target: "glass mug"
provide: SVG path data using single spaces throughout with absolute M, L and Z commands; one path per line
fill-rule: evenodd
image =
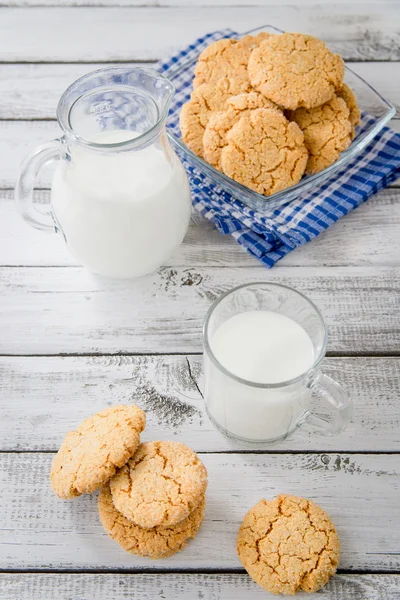
M 302 294 L 290 287 L 273 283 L 251 283 L 232 289 L 215 301 L 206 314 L 203 332 L 204 352 L 204 396 L 206 411 L 213 424 L 226 435 L 247 442 L 272 442 L 283 439 L 303 423 L 325 435 L 336 435 L 346 427 L 352 416 L 352 403 L 342 386 L 320 371 L 320 364 L 325 355 L 327 343 L 327 329 L 321 314 L 314 304 Z M 257 383 L 240 378 L 220 364 L 212 349 L 212 339 L 218 328 L 227 320 L 237 314 L 256 310 L 265 310 L 279 313 L 293 320 L 305 330 L 312 342 L 314 350 L 314 362 L 309 370 L 290 380 L 271 384 Z
M 140 276 L 155 270 L 173 253 L 183 240 L 190 221 L 191 203 L 188 179 L 182 164 L 172 148 L 167 137 L 165 123 L 174 89 L 167 79 L 152 69 L 139 67 L 128 68 L 110 67 L 87 74 L 76 81 L 62 95 L 57 108 L 57 118 L 64 135 L 39 147 L 24 159 L 15 194 L 16 202 L 23 219 L 40 230 L 61 232 L 71 252 L 78 262 L 97 274 L 119 278 L 128 278 Z M 38 212 L 32 201 L 34 183 L 40 169 L 50 161 L 58 161 L 52 185 L 50 210 L 45 214 Z

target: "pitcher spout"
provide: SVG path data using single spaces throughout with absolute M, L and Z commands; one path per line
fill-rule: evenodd
M 123 144 L 144 144 L 156 136 L 165 125 L 171 101 L 175 90 L 171 82 L 158 72 L 148 67 L 111 67 L 90 73 L 80 78 L 65 91 L 58 104 L 57 115 L 58 121 L 66 136 L 76 142 L 94 148 L 96 137 L 105 131 L 123 130 L 132 133 Z

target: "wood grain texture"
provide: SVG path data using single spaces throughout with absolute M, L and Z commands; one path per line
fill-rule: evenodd
M 289 267 L 267 271 L 258 267 L 234 268 L 163 268 L 156 273 L 128 282 L 101 279 L 80 268 L 0 268 L 0 292 L 2 300 L 0 354 L 117 353 L 149 353 L 198 352 L 201 348 L 201 330 L 205 314 L 211 303 L 223 293 L 241 283 L 267 280 L 284 283 L 300 290 L 311 298 L 321 310 L 326 320 L 330 336 L 327 350 L 334 352 L 392 353 L 400 351 L 399 290 L 399 270 L 384 267 L 336 268 Z
M 277 5 L 277 0 L 0 0 L 0 6 L 14 7 L 89 7 L 180 7 L 184 8 L 189 7 L 235 7 L 235 6 L 251 8 L 257 6 L 268 7 Z M 316 8 L 321 6 L 321 0 L 296 0 L 296 6 L 300 8 L 312 6 Z M 388 7 L 392 5 L 396 5 L 397 0 L 384 0 L 380 3 Z M 362 0 L 353 0 L 352 4 L 364 8 L 366 3 Z M 335 5 L 347 4 L 347 0 L 335 0 Z
M 318 238 L 290 253 L 278 263 L 278 267 L 297 266 L 395 266 L 400 264 L 400 189 L 389 189 L 381 192 L 323 233 Z M 31 227 L 24 223 L 16 210 L 11 189 L 0 191 L 0 266 L 53 266 L 76 265 L 75 260 L 67 249 L 61 236 L 46 234 Z M 190 267 L 197 266 L 251 266 L 262 265 L 230 236 L 220 234 L 212 224 L 198 213 L 194 212 L 189 230 L 183 243 L 174 255 L 166 261 L 165 265 Z M 39 204 L 48 203 L 50 199 L 50 193 L 45 190 L 35 192 L 34 201 Z
M 96 64 L 0 64 L 0 119 L 14 119 L 55 119 L 58 100 L 66 88 L 77 79 L 87 73 L 106 66 L 100 63 Z M 128 68 L 139 64 L 133 62 L 123 65 Z
M 153 561 L 129 555 L 107 536 L 99 523 L 96 495 L 81 497 L 73 501 L 60 501 L 51 492 L 48 480 L 52 454 L 0 454 L 0 503 L 2 507 L 2 534 L 0 540 L 0 569 L 38 568 L 53 569 L 162 569 L 174 571 L 181 568 L 202 569 L 236 569 L 241 566 L 236 553 L 235 543 L 238 527 L 248 509 L 264 496 L 271 498 L 282 492 L 309 497 L 321 505 L 330 515 L 337 528 L 341 543 L 340 569 L 387 571 L 396 570 L 400 565 L 399 542 L 396 527 L 400 518 L 400 484 L 398 455 L 272 454 L 200 454 L 209 474 L 205 521 L 196 539 L 182 552 L 164 561 Z
M 14 188 L 15 183 L 20 169 L 20 165 L 27 153 L 33 151 L 39 145 L 47 141 L 61 136 L 61 130 L 55 121 L 12 121 L 8 120 L 4 121 L 0 121 L 0 158 L 1 162 L 0 179 L 0 188 Z M 50 167 L 41 171 L 36 181 L 36 187 L 42 188 L 46 187 L 50 187 L 53 171 Z M 394 119 L 390 122 L 390 126 L 400 133 L 400 119 Z
M 102 63 L 95 64 L 0 64 L 0 119 L 55 119 L 57 103 L 64 90 L 77 78 L 91 71 L 104 67 Z M 400 106 L 400 90 L 398 84 L 400 77 L 400 63 L 392 62 L 357 62 L 350 65 L 352 69 L 369 83 L 383 96 L 391 101 L 396 106 L 399 116 Z M 127 63 L 127 68 L 139 63 Z
M 350 4 L 325 4 L 316 6 L 304 6 L 300 11 L 296 6 L 269 5 L 267 13 L 264 7 L 231 7 L 228 12 L 226 7 L 194 7 L 156 8 L 146 7 L 93 9 L 89 7 L 66 8 L 3 8 L 0 23 L 0 60 L 8 62 L 88 62 L 122 60 L 153 60 L 159 58 L 180 45 L 184 45 L 208 31 L 228 27 L 238 31 L 244 31 L 268 22 L 278 27 L 318 35 L 327 41 L 332 49 L 339 52 L 348 60 L 398 60 L 400 56 L 400 32 L 399 5 L 370 3 L 363 5 L 360 16 L 360 7 Z
M 233 441 L 220 434 L 212 425 L 205 413 L 202 395 L 203 384 L 201 356 L 189 356 L 97 357 L 0 357 L 0 451 L 56 451 L 66 432 L 74 429 L 83 419 L 107 406 L 122 403 L 136 403 L 147 412 L 147 424 L 143 439 L 173 439 L 187 444 L 197 451 L 251 451 L 255 448 L 276 451 L 318 450 L 322 447 L 327 451 L 400 451 L 400 402 L 400 358 L 327 358 L 323 364 L 323 370 L 344 385 L 354 403 L 354 420 L 340 436 L 323 438 L 299 427 L 288 439 L 273 445 L 254 445 Z
M 8 600 L 30 600 L 40 598 L 48 600 L 101 600 L 108 598 L 115 600 L 153 600 L 157 598 L 164 600 L 275 600 L 276 596 L 268 593 L 258 586 L 245 574 L 161 574 L 47 574 L 0 574 L 0 584 L 4 598 Z M 400 575 L 380 574 L 378 575 L 336 575 L 318 594 L 307 594 L 307 600 L 397 600 L 400 596 Z

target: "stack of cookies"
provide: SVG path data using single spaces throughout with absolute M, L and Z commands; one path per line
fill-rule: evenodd
M 311 36 L 295 33 L 273 34 L 261 33 L 256 36 L 246 36 L 240 40 L 224 39 L 213 43 L 200 54 L 196 67 L 191 98 L 181 109 L 180 122 L 183 141 L 192 151 L 229 177 L 255 191 L 267 196 L 285 189 L 299 182 L 304 174 L 315 174 L 325 169 L 338 159 L 341 152 L 348 148 L 355 134 L 355 127 L 360 123 L 360 113 L 353 90 L 343 82 L 344 64 L 340 56 L 330 52 L 323 42 Z
M 168 557 L 184 548 L 188 540 L 195 537 L 203 520 L 207 482 L 207 471 L 195 452 L 183 444 L 176 442 L 149 442 L 140 444 L 140 434 L 145 426 L 145 414 L 139 407 L 121 405 L 106 409 L 87 419 L 73 432 L 68 433 L 53 461 L 51 473 L 51 484 L 56 495 L 61 498 L 72 498 L 101 488 L 98 501 L 100 519 L 107 533 L 126 551 L 155 559 Z

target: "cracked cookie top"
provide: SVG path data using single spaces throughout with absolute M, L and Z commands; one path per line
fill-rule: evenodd
M 342 88 L 335 93 L 345 101 L 348 108 L 350 112 L 349 117 L 350 122 L 352 126 L 352 138 L 354 138 L 355 132 L 355 127 L 360 124 L 361 118 L 361 113 L 360 109 L 357 104 L 357 100 L 355 95 L 353 91 L 347 83 L 343 83 Z
M 142 443 L 135 454 L 129 461 L 111 480 L 110 484 L 114 505 L 125 517 L 141 527 L 147 529 L 158 526 L 167 527 L 175 525 L 187 517 L 199 504 L 206 491 L 207 483 L 207 472 L 203 464 L 194 451 L 181 443 L 159 441 Z
M 303 134 L 296 123 L 288 121 L 280 111 L 268 108 L 261 108 L 248 111 L 236 122 L 226 135 L 227 144 L 223 148 L 221 154 L 221 163 L 223 172 L 236 181 L 264 195 L 269 195 L 287 188 L 299 182 L 305 170 L 308 157 Z
M 102 485 L 114 475 L 117 469 L 123 466 L 135 452 L 140 442 L 140 433 L 144 430 L 146 419 L 144 411 L 134 405 L 129 406 L 119 405 L 105 409 L 83 421 L 76 430 L 67 434 L 59 450 L 55 456 L 52 465 L 50 478 L 53 491 L 59 498 L 72 498 L 85 493 L 91 493 Z
M 225 110 L 215 112 L 211 116 L 205 128 L 203 139 L 203 148 L 205 160 L 221 171 L 221 153 L 227 142 L 226 137 L 227 133 L 245 112 L 258 108 L 270 108 L 280 110 L 277 105 L 258 92 L 254 91 L 233 96 L 227 99 L 225 103 Z
M 318 106 L 330 100 L 336 89 L 341 87 L 344 74 L 344 62 L 339 55 L 331 53 L 323 42 L 311 36 L 297 33 L 286 33 L 279 35 L 273 35 L 262 41 L 258 47 L 252 50 L 248 63 L 249 78 L 252 86 L 274 102 L 286 109 L 294 110 L 300 107 L 311 108 Z
M 232 94 L 230 81 L 226 76 L 214 84 L 204 83 L 193 90 L 190 100 L 182 106 L 180 114 L 180 127 L 183 141 L 198 156 L 203 157 L 203 137 L 206 125 L 214 112 L 224 108 L 226 101 Z
M 288 114 L 289 119 L 297 123 L 304 134 L 304 139 L 309 155 L 306 170 L 306 174 L 314 174 L 323 170 L 335 162 L 343 151 L 351 145 L 353 130 L 350 120 L 350 112 L 346 102 L 335 94 L 330 101 L 319 107 L 311 109 L 301 108 Z
M 109 536 L 117 542 L 123 549 L 132 554 L 137 554 L 155 559 L 166 558 L 183 549 L 188 540 L 195 537 L 202 523 L 205 505 L 204 496 L 197 507 L 186 519 L 171 527 L 155 527 L 151 529 L 143 529 L 127 519 L 116 509 L 113 503 L 109 484 L 106 484 L 100 491 L 98 502 L 99 515 L 103 526 Z
M 314 592 L 320 589 L 336 571 L 339 559 L 339 540 L 335 528 L 326 512 L 312 501 L 293 496 L 281 495 L 271 502 L 264 499 L 259 502 L 247 513 L 239 530 L 237 541 L 237 550 L 242 564 L 253 580 L 266 590 L 276 594 L 294 594 L 299 591 Z
M 222 39 L 212 43 L 200 54 L 195 69 L 195 77 L 193 83 L 195 88 L 204 83 L 215 84 L 222 78 L 228 78 L 230 81 L 231 91 L 232 95 L 244 92 L 249 91 L 251 87 L 247 67 L 251 51 L 258 46 L 258 44 L 271 36 L 266 33 L 261 33 L 256 36 L 247 35 L 240 40 L 228 39 Z

